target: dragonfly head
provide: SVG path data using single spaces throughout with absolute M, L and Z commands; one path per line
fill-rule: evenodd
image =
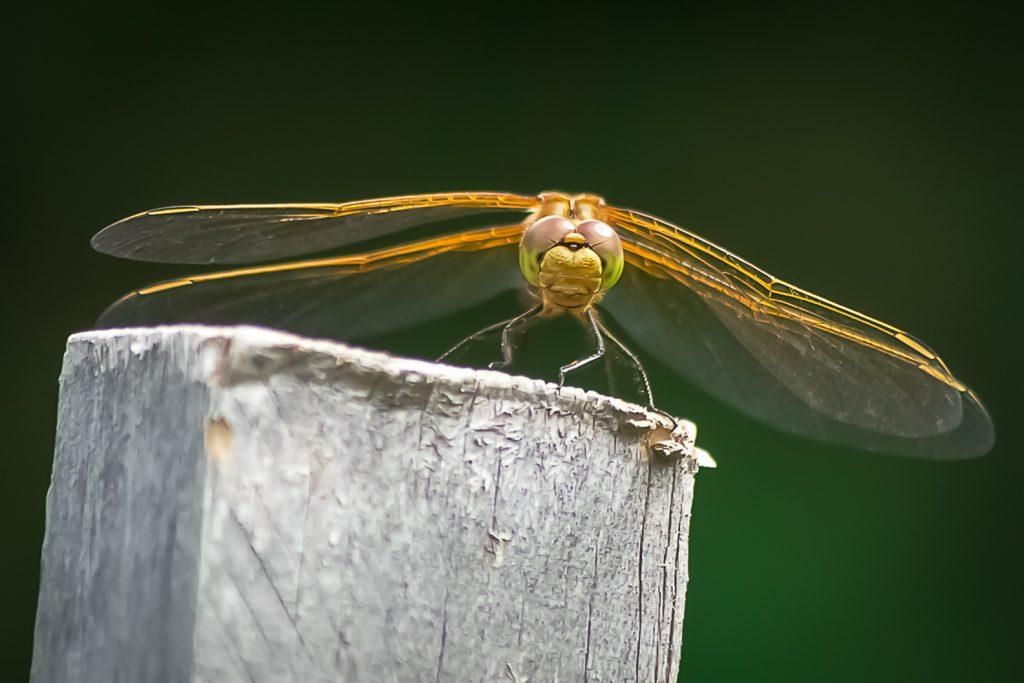
M 614 229 L 602 221 L 591 219 L 577 221 L 558 215 L 550 215 L 537 220 L 525 231 L 520 245 L 519 258 L 521 270 L 526 280 L 534 286 L 542 287 L 542 273 L 561 278 L 597 278 L 599 285 L 597 291 L 603 292 L 612 287 L 621 275 L 625 263 L 620 239 Z

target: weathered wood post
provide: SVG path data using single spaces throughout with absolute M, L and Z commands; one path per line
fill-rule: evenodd
M 408 360 L 260 329 L 177 327 L 80 333 L 69 340 L 61 381 L 57 443 L 47 514 L 32 680 L 37 681 L 621 681 L 675 681 L 681 649 L 689 515 L 697 463 L 692 426 L 684 422 L 670 438 L 663 419 L 621 401 L 528 379 Z

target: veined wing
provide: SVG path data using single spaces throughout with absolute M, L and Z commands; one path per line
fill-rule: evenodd
M 540 204 L 537 197 L 495 192 L 456 192 L 404 196 L 330 204 L 266 204 L 168 207 L 140 213 L 112 224 L 92 237 L 92 245 L 98 252 L 136 260 L 175 263 L 210 264 L 239 264 L 275 260 L 352 244 L 394 233 L 413 226 L 457 217 L 506 211 L 525 213 L 535 210 Z
M 309 336 L 356 341 L 414 326 L 480 304 L 500 294 L 522 286 L 514 250 L 523 230 L 520 224 L 470 231 L 358 254 L 242 268 L 187 277 L 156 284 L 126 295 L 106 309 L 97 324 L 102 328 L 174 323 L 255 324 L 270 326 Z
M 786 283 L 700 237 L 657 218 L 632 211 L 609 208 L 605 219 L 620 228 L 628 260 L 633 266 L 605 299 L 605 306 L 634 335 L 636 342 L 713 395 L 780 429 L 857 447 L 935 458 L 971 457 L 989 451 L 995 438 L 990 419 L 976 396 L 953 376 L 936 353 L 901 330 Z

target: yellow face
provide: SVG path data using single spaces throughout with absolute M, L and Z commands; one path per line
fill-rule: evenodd
M 594 299 L 601 287 L 602 265 L 600 259 L 593 250 L 584 246 L 572 247 L 561 244 L 548 250 L 543 256 L 538 277 L 538 283 L 545 300 L 558 308 L 571 309 L 585 309 Z
M 519 255 L 521 271 L 528 282 L 540 289 L 545 302 L 561 309 L 584 309 L 592 303 L 598 295 L 609 289 L 619 279 L 624 265 L 624 258 L 620 239 L 611 227 L 599 221 L 588 220 L 575 224 L 570 220 L 561 216 L 548 216 L 538 220 L 526 231 L 521 242 Z

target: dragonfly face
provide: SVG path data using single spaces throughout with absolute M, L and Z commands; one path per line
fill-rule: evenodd
M 611 227 L 601 221 L 590 219 L 575 222 L 560 215 L 549 215 L 540 218 L 525 230 L 519 249 L 520 268 L 527 282 L 537 288 L 546 309 L 557 312 L 566 311 L 583 313 L 618 280 L 624 265 L 623 251 L 619 237 Z
M 694 233 L 652 215 L 608 204 L 598 195 L 548 192 L 535 196 L 496 192 L 453 192 L 334 203 L 185 206 L 144 212 L 113 224 L 92 238 L 96 250 L 120 257 L 169 263 L 228 264 L 230 268 L 163 282 L 131 293 L 110 306 L 98 323 L 106 328 L 167 323 L 263 324 L 305 334 L 358 342 L 490 302 L 527 281 L 540 298 L 540 312 L 574 312 L 587 321 L 596 337 L 619 343 L 603 323 L 607 315 L 639 350 L 660 360 L 676 377 L 655 378 L 657 385 L 681 378 L 752 417 L 784 431 L 865 449 L 940 459 L 972 457 L 989 451 L 995 439 L 991 420 L 979 399 L 928 346 L 897 328 L 788 283 Z M 369 251 L 351 251 L 352 245 L 387 237 L 393 245 Z M 297 260 L 286 259 L 330 249 L 350 249 L 345 255 Z M 488 221 L 478 228 L 451 230 L 451 219 Z M 411 239 L 407 229 L 431 225 L 431 234 Z

